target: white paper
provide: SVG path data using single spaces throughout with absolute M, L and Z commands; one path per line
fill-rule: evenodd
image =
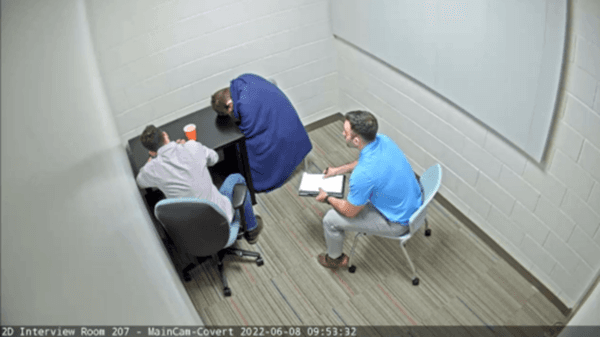
M 340 175 L 327 178 L 323 178 L 325 174 L 311 174 L 304 172 L 302 178 L 299 190 L 309 192 L 318 192 L 320 188 L 324 190 L 329 193 L 342 193 L 343 185 L 343 180 L 344 176 Z

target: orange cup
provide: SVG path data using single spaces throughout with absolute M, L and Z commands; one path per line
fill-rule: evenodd
M 194 124 L 189 124 L 184 127 L 184 131 L 186 136 L 189 140 L 196 140 L 196 125 Z

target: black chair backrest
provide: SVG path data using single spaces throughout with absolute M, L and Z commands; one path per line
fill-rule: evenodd
M 224 213 L 213 203 L 202 199 L 186 198 L 179 199 L 165 199 L 156 204 L 155 209 L 155 216 L 163 225 L 176 246 L 181 249 L 192 255 L 201 257 L 215 254 L 224 248 L 229 238 L 229 224 Z

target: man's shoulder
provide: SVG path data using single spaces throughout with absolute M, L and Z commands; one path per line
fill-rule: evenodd
M 256 86 L 263 85 L 266 83 L 270 83 L 265 79 L 259 76 L 254 74 L 247 73 L 239 76 L 233 80 L 232 79 L 232 83 L 242 90 L 247 90 L 252 88 Z
M 140 168 L 140 170 L 138 174 L 139 175 L 143 173 L 146 175 L 152 175 L 152 174 L 159 165 L 160 167 L 163 163 L 162 159 L 160 156 L 156 156 L 158 157 L 155 157 Z
M 188 140 L 183 144 L 183 148 L 201 148 L 202 146 L 203 145 L 199 142 L 195 140 Z
M 378 172 L 387 171 L 391 168 L 396 168 L 398 164 L 398 160 L 402 161 L 406 158 L 404 153 L 394 141 L 389 137 L 387 135 L 378 133 L 376 137 L 376 141 L 378 144 L 367 154 L 362 157 L 355 169 L 359 169 L 359 172 L 370 176 L 374 172 Z
M 236 79 L 249 80 L 259 80 L 266 81 L 265 79 L 258 75 L 250 73 L 246 73 L 237 77 Z
M 397 153 L 404 155 L 403 151 L 400 148 L 397 143 L 388 136 L 384 134 L 377 134 L 377 138 L 384 150 L 384 152 L 386 152 L 390 154 Z
M 378 133 L 376 137 L 376 138 L 379 142 L 387 145 L 392 144 L 396 145 L 397 146 L 395 142 L 388 136 L 384 134 L 380 133 Z
M 233 80 L 240 84 L 238 87 L 240 88 L 242 92 L 251 92 L 253 96 L 258 96 L 267 94 L 272 92 L 277 87 L 273 83 L 266 79 L 258 75 L 254 74 L 244 74 Z M 239 99 L 244 99 L 240 95 Z
M 156 185 L 156 180 L 160 178 L 156 173 L 157 171 L 157 166 L 161 165 L 160 160 L 158 158 L 154 158 L 145 164 L 140 168 L 138 173 L 136 177 L 136 181 L 140 184 L 141 183 L 147 185 Z
M 375 163 L 373 161 L 367 160 L 359 160 L 358 164 L 355 167 L 352 171 L 350 178 L 353 179 L 361 179 L 369 178 Z

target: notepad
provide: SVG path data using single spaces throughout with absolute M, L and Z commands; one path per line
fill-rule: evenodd
M 325 174 L 311 174 L 304 172 L 302 178 L 299 189 L 299 196 L 316 196 L 319 192 L 319 187 L 325 191 L 330 195 L 337 198 L 343 198 L 344 192 L 345 175 L 340 175 L 327 178 L 323 178 Z

